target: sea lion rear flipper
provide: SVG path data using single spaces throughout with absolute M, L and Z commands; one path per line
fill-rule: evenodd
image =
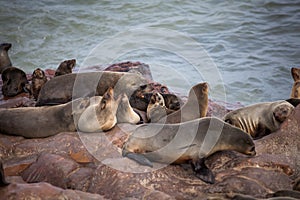
M 196 174 L 197 177 L 203 181 L 211 184 L 215 183 L 215 177 L 212 172 L 205 164 L 205 159 L 203 158 L 201 159 L 196 161 L 192 161 L 191 164 L 193 169 Z
M 0 187 L 2 187 L 8 185 L 10 184 L 5 180 L 5 176 L 2 162 L 0 162 Z
M 142 165 L 149 166 L 149 167 L 153 167 L 153 165 L 151 161 L 147 159 L 144 155 L 131 152 L 127 152 L 126 150 L 123 150 L 122 155 L 123 157 L 127 157 L 132 160 L 133 160 Z
M 286 101 L 293 105 L 295 107 L 300 104 L 300 99 L 295 98 L 292 98 L 285 100 Z

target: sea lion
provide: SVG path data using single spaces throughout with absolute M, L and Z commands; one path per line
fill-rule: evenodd
M 294 84 L 293 84 L 291 93 L 290 97 L 293 98 L 299 98 L 300 100 L 300 68 L 292 68 L 291 71 L 292 76 L 294 80 Z
M 105 131 L 109 130 L 115 126 L 117 122 L 117 118 L 116 115 L 120 99 L 119 97 L 116 101 L 114 98 L 114 92 L 112 88 L 109 88 L 106 93 L 105 92 L 99 103 L 95 103 L 89 106 L 81 115 L 78 121 L 78 130 L 82 132 L 94 132 Z
M 156 116 L 156 120 L 154 120 L 158 123 L 166 123 L 168 124 L 184 122 L 192 120 L 206 116 L 208 108 L 208 85 L 205 81 L 204 83 L 200 83 L 194 86 L 190 89 L 188 99 L 186 103 L 181 107 L 181 109 L 174 112 L 168 115 L 169 111 L 163 112 L 161 110 L 163 109 L 160 107 L 155 107 L 160 110 L 160 111 L 157 112 L 153 110 L 151 111 L 157 113 Z M 158 116 L 160 112 L 161 116 Z
M 128 139 L 123 146 L 122 155 L 133 159 L 141 164 L 152 166 L 151 161 L 163 163 L 171 163 L 178 164 L 191 162 L 193 168 L 197 177 L 208 183 L 214 183 L 214 176 L 210 170 L 205 166 L 205 159 L 216 152 L 224 150 L 233 150 L 244 154 L 253 156 L 256 154 L 255 150 L 255 146 L 251 137 L 246 133 L 240 129 L 228 124 L 217 118 L 211 118 L 205 117 L 194 120 L 177 124 L 157 124 L 151 123 L 142 125 L 132 132 Z
M 255 104 L 232 111 L 228 113 L 224 116 L 224 121 L 237 127 L 243 130 L 249 134 L 255 139 L 258 139 L 271 133 L 279 129 L 282 123 L 291 113 L 294 109 L 294 106 L 288 102 L 283 100 L 283 101 L 268 102 Z
M 11 60 L 10 59 L 8 55 L 8 51 L 11 47 L 12 45 L 9 43 L 4 43 L 0 44 L 0 74 L 7 68 L 12 66 Z
M 74 119 L 76 115 L 80 115 L 89 105 L 89 98 L 80 98 L 65 104 L 53 106 L 37 107 L 24 107 L 18 108 L 0 109 L 0 132 L 4 134 L 22 136 L 26 138 L 39 138 L 51 136 L 61 132 L 72 131 L 76 131 Z
M 141 122 L 141 118 L 138 113 L 135 112 L 131 106 L 129 102 L 129 100 L 126 94 L 122 94 L 121 97 L 120 102 L 118 106 L 117 113 L 117 123 L 126 123 L 137 124 Z
M 182 102 L 180 98 L 173 94 L 170 94 L 167 88 L 167 87 L 164 86 L 157 83 L 151 83 L 143 85 L 142 85 L 137 89 L 136 89 L 132 95 L 129 100 L 131 105 L 135 105 L 135 108 L 146 112 L 149 103 L 152 95 L 154 92 L 158 92 L 163 96 L 165 103 L 166 107 L 173 110 L 178 110 L 183 103 Z
M 65 103 L 72 100 L 72 99 L 81 97 L 102 96 L 106 92 L 109 87 L 113 87 L 115 95 L 117 96 L 120 94 L 125 93 L 128 97 L 141 85 L 145 84 L 147 80 L 139 75 L 133 73 L 119 72 L 85 72 L 87 73 L 67 74 L 63 76 L 59 76 L 55 77 L 47 82 L 42 88 L 39 95 L 36 105 L 37 106 Z
M 74 59 L 70 59 L 72 60 L 66 60 L 60 63 L 60 64 L 55 72 L 55 75 L 53 76 L 58 76 L 72 73 L 72 70 L 76 64 L 76 60 Z
M 18 68 L 14 67 L 8 67 L 3 71 L 1 76 L 2 78 L 3 83 L 2 90 L 3 95 L 7 97 L 12 97 L 23 92 L 25 92 L 25 87 L 28 82 L 26 75 L 24 71 Z
M 44 84 L 47 82 L 47 78 L 43 70 L 39 68 L 38 68 L 34 70 L 32 75 L 31 92 L 32 96 L 33 94 L 34 99 L 36 99 L 37 100 L 39 93 Z

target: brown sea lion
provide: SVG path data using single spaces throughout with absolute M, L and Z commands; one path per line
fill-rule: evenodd
M 37 106 L 65 103 L 75 98 L 84 97 L 98 96 L 102 96 L 109 87 L 113 87 L 115 95 L 117 96 L 124 93 L 129 97 L 139 86 L 144 84 L 148 81 L 139 75 L 133 73 L 109 72 L 85 72 L 87 73 L 67 74 L 63 76 L 59 76 L 55 77 L 47 82 L 43 87 L 40 92 L 36 105 Z
M 146 111 L 151 98 L 153 92 L 159 92 L 163 97 L 165 102 L 165 106 L 169 109 L 176 110 L 180 109 L 181 105 L 183 104 L 180 98 L 173 94 L 170 94 L 168 90 L 165 86 L 155 83 L 148 83 L 150 84 L 141 85 L 133 94 L 130 98 L 130 103 L 131 105 L 135 105 L 134 107 L 142 111 Z
M 22 136 L 26 138 L 38 138 L 51 136 L 61 132 L 72 131 L 76 131 L 76 127 L 74 122 L 74 118 L 76 118 L 76 115 L 80 115 L 89 105 L 89 100 L 87 97 L 86 99 L 80 98 L 68 103 L 60 105 L 53 106 L 37 107 L 24 107 L 18 108 L 0 109 L 0 132 L 4 134 Z
M 70 59 L 72 60 L 66 60 L 62 62 L 61 62 L 56 71 L 54 76 L 58 76 L 72 73 L 72 70 L 76 64 L 76 60 L 74 59 Z
M 14 67 L 8 67 L 3 71 L 1 76 L 2 78 L 3 83 L 2 90 L 2 94 L 7 97 L 12 97 L 23 92 L 25 92 L 25 85 L 29 83 L 28 82 L 26 75 L 24 71 L 18 68 Z
M 191 88 L 189 92 L 189 94 L 187 102 L 182 106 L 180 110 L 178 110 L 168 115 L 169 111 L 163 112 L 161 107 L 155 107 L 160 110 L 159 111 L 155 111 L 153 110 L 151 111 L 156 113 L 156 118 L 155 122 L 160 123 L 166 123 L 168 124 L 184 122 L 192 120 L 206 116 L 208 108 L 208 84 L 206 83 L 199 83 Z M 161 116 L 158 116 L 160 112 Z
M 279 129 L 283 121 L 291 114 L 294 109 L 294 106 L 288 102 L 283 100 L 283 101 L 268 102 L 255 104 L 229 112 L 224 117 L 224 121 L 237 127 L 243 130 L 251 135 L 254 139 L 258 139 L 271 133 Z
M 228 124 L 217 118 L 210 118 L 207 117 L 177 124 L 145 124 L 134 130 L 125 143 L 124 142 L 122 155 L 130 158 L 141 164 L 152 166 L 151 161 L 162 163 L 171 163 L 178 164 L 190 162 L 198 178 L 208 183 L 214 183 L 214 176 L 210 170 L 205 166 L 205 159 L 216 152 L 224 150 L 233 150 L 244 154 L 253 156 L 256 154 L 254 144 L 251 137 L 246 133 L 240 129 Z
M 0 73 L 1 73 L 7 68 L 12 66 L 12 64 L 10 59 L 8 55 L 8 51 L 11 47 L 12 45 L 9 43 L 3 43 L 1 44 L 0 45 Z
M 97 101 L 88 107 L 81 115 L 78 121 L 78 130 L 82 132 L 94 132 L 105 131 L 109 130 L 115 126 L 117 122 L 117 118 L 116 115 L 118 107 L 119 102 L 120 104 L 120 99 L 119 97 L 116 101 L 114 98 L 114 92 L 112 88 L 109 88 L 104 94 L 99 103 Z
M 39 68 L 35 69 L 32 75 L 31 92 L 32 96 L 33 94 L 34 99 L 37 99 L 40 91 L 43 86 L 47 81 L 47 78 L 43 70 Z
M 300 100 L 300 68 L 292 68 L 291 71 L 292 76 L 294 80 L 294 82 L 291 93 L 290 97 L 293 98 L 299 98 Z

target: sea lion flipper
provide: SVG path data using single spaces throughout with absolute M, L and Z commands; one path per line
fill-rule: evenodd
M 210 184 L 214 184 L 215 182 L 215 177 L 211 170 L 205 165 L 205 159 L 203 158 L 201 159 L 196 161 L 192 161 L 192 163 L 191 163 L 196 176 L 203 181 Z
M 1 161 L 0 164 L 0 187 L 2 187 L 8 185 L 10 184 L 5 180 L 5 176 L 3 167 L 3 163 Z
M 133 160 L 142 165 L 149 166 L 149 167 L 153 167 L 153 163 L 144 156 L 145 155 L 129 152 L 127 152 L 123 150 L 122 154 L 124 157 L 128 157 L 129 159 Z

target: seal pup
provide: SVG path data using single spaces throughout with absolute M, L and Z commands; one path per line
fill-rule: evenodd
M 75 65 L 76 65 L 76 60 L 74 59 L 70 59 L 72 60 L 66 60 L 60 63 L 60 64 L 55 72 L 55 75 L 53 76 L 58 76 L 72 73 L 72 71 Z
M 38 68 L 34 70 L 32 76 L 31 89 L 31 93 L 33 96 L 36 101 L 38 98 L 39 93 L 44 84 L 47 82 L 47 78 L 43 70 L 39 68 Z
M 217 118 L 205 117 L 190 121 L 176 124 L 157 124 L 151 123 L 142 125 L 132 132 L 128 139 L 123 146 L 122 155 L 130 158 L 144 165 L 152 166 L 152 162 L 169 163 L 178 164 L 190 162 L 198 178 L 208 183 L 214 183 L 214 176 L 210 169 L 205 164 L 205 159 L 216 152 L 224 150 L 231 150 L 239 152 L 243 154 L 253 156 L 256 154 L 255 147 L 252 137 L 240 129 L 233 126 Z
M 166 123 L 168 124 L 184 122 L 192 120 L 206 116 L 208 108 L 208 85 L 205 81 L 204 83 L 200 83 L 194 86 L 190 89 L 187 102 L 181 107 L 181 109 L 174 112 L 170 114 L 168 114 L 167 110 L 166 112 L 162 112 L 160 111 L 156 112 L 161 114 L 161 116 L 159 116 L 159 114 L 156 115 L 156 122 L 159 123 Z M 160 110 L 163 108 L 159 107 L 155 107 Z M 152 105 L 152 102 L 148 103 Z M 152 110 L 152 112 L 155 112 L 155 111 Z
M 254 139 L 258 139 L 278 130 L 283 121 L 291 114 L 295 106 L 284 100 L 282 101 L 268 102 L 255 104 L 235 110 L 228 113 L 224 117 L 224 121 L 237 127 L 241 129 L 251 135 Z
M 26 138 L 39 138 L 51 136 L 57 134 L 61 132 L 72 131 L 76 131 L 76 126 L 74 121 L 74 117 L 81 114 L 89 105 L 89 98 L 80 98 L 75 100 L 68 103 L 54 106 L 34 107 L 24 107 L 16 108 L 0 109 L 0 133 L 11 135 L 15 135 L 22 136 Z
M 11 43 L 4 43 L 0 44 L 0 74 L 7 68 L 12 66 L 11 60 L 10 59 L 8 55 L 8 51 L 11 47 L 12 46 Z
M 294 80 L 290 97 L 293 98 L 299 98 L 300 100 L 300 68 L 292 68 L 291 71 L 292 76 Z
M 14 67 L 8 67 L 3 71 L 1 75 L 3 83 L 2 90 L 3 95 L 7 97 L 12 97 L 23 92 L 25 92 L 25 87 L 28 82 L 26 75 L 24 71 L 18 68 Z
M 99 103 L 95 103 L 89 106 L 81 115 L 78 121 L 78 130 L 82 132 L 89 132 L 87 133 L 93 132 L 106 131 L 111 129 L 116 125 L 117 121 L 116 112 L 117 114 L 118 105 L 120 101 L 119 97 L 116 101 L 114 98 L 114 92 L 113 88 L 109 88 L 105 94 L 104 94 Z
M 38 106 L 57 104 L 65 103 L 70 101 L 74 98 L 85 97 L 98 96 L 102 96 L 106 92 L 109 87 L 113 87 L 115 95 L 117 96 L 120 94 L 125 93 L 128 97 L 141 85 L 145 84 L 147 80 L 138 74 L 122 72 L 85 72 L 87 73 L 67 74 L 63 76 L 59 76 L 55 77 L 48 81 L 42 88 L 36 104 Z

